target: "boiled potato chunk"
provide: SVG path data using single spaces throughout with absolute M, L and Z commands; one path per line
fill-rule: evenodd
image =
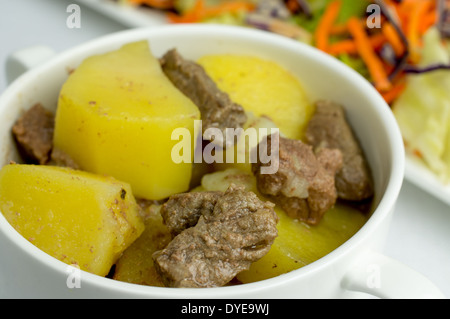
M 113 265 L 124 250 L 141 235 L 144 229 L 144 224 L 139 214 L 139 210 L 129 185 L 110 178 L 65 168 L 42 166 L 12 164 L 3 167 L 0 173 L 0 210 L 8 221 L 21 235 L 43 251 L 65 263 L 78 266 L 83 270 L 102 276 L 107 275 Z
M 279 222 L 277 228 L 279 233 L 272 246 L 270 251 L 259 260 L 253 263 L 248 270 L 242 272 L 236 277 L 243 283 L 247 283 L 254 282 L 274 277 L 302 267 L 311 263 L 328 254 L 341 245 L 357 232 L 363 225 L 366 220 L 365 215 L 359 211 L 349 207 L 338 204 L 326 213 L 320 223 L 315 226 L 310 226 L 302 222 L 291 218 L 280 208 L 276 207 L 276 211 L 279 218 Z
M 300 81 L 277 63 L 252 56 L 225 54 L 221 55 L 208 55 L 200 58 L 198 62 L 217 84 L 220 89 L 228 93 L 233 101 L 241 105 L 248 112 L 252 112 L 258 117 L 264 115 L 270 118 L 286 137 L 294 139 L 302 139 L 307 124 L 314 111 L 313 105 L 308 100 Z
M 279 218 L 277 226 L 278 234 L 269 252 L 259 260 L 253 263 L 249 269 L 238 274 L 237 279 L 243 283 L 249 283 L 274 277 L 302 267 L 313 262 L 326 255 L 341 245 L 357 232 L 363 226 L 367 218 L 365 214 L 346 205 L 338 204 L 328 211 L 318 225 L 311 226 L 290 217 L 280 208 L 276 205 L 275 210 Z M 225 170 L 206 175 L 202 179 L 202 190 L 211 191 L 225 191 L 231 183 L 244 185 L 247 190 L 256 193 L 262 200 L 266 200 L 257 190 L 256 179 L 252 174 L 235 168 Z
M 60 94 L 56 118 L 54 141 L 55 148 L 68 155 L 82 170 L 112 176 L 131 185 L 134 195 L 140 198 L 158 200 L 189 189 L 192 167 L 191 161 L 178 163 L 172 159 L 172 149 L 179 142 L 171 137 L 175 129 L 187 129 L 192 138 L 191 149 L 192 156 L 195 145 L 194 130 L 194 120 L 201 118 L 199 110 L 191 101 L 172 85 L 162 71 L 159 62 L 151 53 L 147 41 L 126 44 L 118 50 L 101 55 L 92 56 L 84 60 L 70 76 L 63 86 Z
M 152 256 L 155 251 L 163 249 L 172 239 L 170 232 L 164 224 L 161 216 L 159 212 L 160 206 L 156 205 L 152 205 L 144 209 L 144 217 L 145 229 L 141 236 L 128 248 L 124 252 L 118 261 L 115 268 L 114 279 L 121 281 L 137 284 L 152 286 L 165 287 L 156 270 L 153 261 Z
M 231 184 L 240 185 L 244 186 L 247 191 L 251 191 L 260 196 L 257 190 L 256 179 L 251 173 L 234 168 L 230 168 L 225 170 L 216 172 L 209 174 L 203 176 L 201 183 L 201 191 L 220 191 L 225 192 Z

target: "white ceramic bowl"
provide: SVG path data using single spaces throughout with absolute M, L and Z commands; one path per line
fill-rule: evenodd
M 67 265 L 47 255 L 18 234 L 0 214 L 0 297 L 114 298 L 337 298 L 350 296 L 349 291 L 361 291 L 375 296 L 400 298 L 441 297 L 441 293 L 425 278 L 397 262 L 376 252 L 382 249 L 396 201 L 402 184 L 404 171 L 404 151 L 401 135 L 394 118 L 385 102 L 369 83 L 351 69 L 313 48 L 295 41 L 265 32 L 229 26 L 197 25 L 170 25 L 161 27 L 131 30 L 104 37 L 69 50 L 32 69 L 13 82 L 0 98 L 0 164 L 4 165 L 17 156 L 13 143 L 10 130 L 21 111 L 39 102 L 48 107 L 55 106 L 61 85 L 68 76 L 68 70 L 74 68 L 86 57 L 116 49 L 126 43 L 148 38 L 153 55 L 159 56 L 175 46 L 186 58 L 195 59 L 205 54 L 220 53 L 248 54 L 274 60 L 298 76 L 312 101 L 327 98 L 344 105 L 350 121 L 364 148 L 374 175 L 376 209 L 363 228 L 344 244 L 323 258 L 298 270 L 267 280 L 250 284 L 209 289 L 183 289 L 148 287 L 125 283 L 81 272 L 80 288 L 70 288 L 70 276 Z M 14 56 L 11 65 L 26 61 L 26 57 Z

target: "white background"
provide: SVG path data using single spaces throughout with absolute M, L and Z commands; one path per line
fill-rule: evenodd
M 450 296 L 450 207 L 434 198 L 405 180 L 399 199 L 390 232 L 384 252 L 388 256 L 395 258 L 426 276 L 439 287 L 445 296 Z M 38 44 L 46 45 L 58 52 L 68 49 L 76 45 L 103 35 L 129 28 L 120 23 L 81 5 L 81 29 L 69 29 L 66 25 L 66 20 L 70 14 L 66 12 L 68 5 L 78 1 L 54 0 L 0 0 L 0 94 L 6 89 L 7 85 L 5 75 L 5 62 L 8 55 L 13 51 Z

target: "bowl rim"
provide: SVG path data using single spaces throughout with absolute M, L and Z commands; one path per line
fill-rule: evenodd
M 124 295 L 157 296 L 162 298 L 207 297 L 214 296 L 216 290 L 218 295 L 237 295 L 245 291 L 249 292 L 263 289 L 271 289 L 288 281 L 309 275 L 320 270 L 339 258 L 350 253 L 357 243 L 365 241 L 383 221 L 394 207 L 402 186 L 405 166 L 403 141 L 396 121 L 389 107 L 381 96 L 370 83 L 354 70 L 328 55 L 309 45 L 281 36 L 264 31 L 236 26 L 224 25 L 178 24 L 136 28 L 113 33 L 89 41 L 70 48 L 58 54 L 52 59 L 38 66 L 22 75 L 6 88 L 0 97 L 0 109 L 7 108 L 8 102 L 22 86 L 33 79 L 33 75 L 41 74 L 45 70 L 58 61 L 68 60 L 72 56 L 82 56 L 89 48 L 100 49 L 108 45 L 130 42 L 140 39 L 149 39 L 153 36 L 171 35 L 175 34 L 179 37 L 185 35 L 208 36 L 234 36 L 251 41 L 266 42 L 281 46 L 286 50 L 297 50 L 300 55 L 305 55 L 327 66 L 335 72 L 343 73 L 356 88 L 365 92 L 384 123 L 383 126 L 389 134 L 389 148 L 391 152 L 391 160 L 390 173 L 385 191 L 373 213 L 363 226 L 351 238 L 328 254 L 314 262 L 299 269 L 275 277 L 252 283 L 242 285 L 200 289 L 192 288 L 179 289 L 175 288 L 146 286 L 118 281 L 82 271 L 82 281 L 99 288 L 116 291 Z M 32 258 L 53 271 L 65 275 L 68 265 L 44 252 L 23 237 L 9 224 L 4 216 L 0 213 L 0 231 L 7 236 L 10 241 Z

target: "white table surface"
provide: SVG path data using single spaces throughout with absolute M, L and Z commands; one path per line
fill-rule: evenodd
M 423 274 L 436 284 L 446 296 L 450 296 L 450 207 L 411 184 L 405 180 L 398 202 L 386 246 L 383 252 L 387 255 L 400 261 Z M 81 4 L 81 29 L 69 29 L 66 25 L 66 20 L 69 15 L 66 11 L 69 4 L 78 2 L 74 0 L 0 0 L 0 94 L 4 91 L 7 85 L 5 77 L 5 60 L 10 53 L 19 49 L 39 44 L 47 45 L 58 52 L 103 35 L 129 28 L 103 15 L 93 11 Z

